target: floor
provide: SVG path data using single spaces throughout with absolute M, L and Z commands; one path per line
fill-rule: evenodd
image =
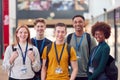
M 8 80 L 7 72 L 4 72 L 2 69 L 2 65 L 1 67 L 2 61 L 1 59 L 0 61 L 0 80 Z

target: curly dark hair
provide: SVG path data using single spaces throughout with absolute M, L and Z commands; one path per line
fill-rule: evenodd
M 104 22 L 96 22 L 92 27 L 92 28 L 91 32 L 94 37 L 95 35 L 95 31 L 103 31 L 105 38 L 108 39 L 110 37 L 111 33 L 111 26 Z

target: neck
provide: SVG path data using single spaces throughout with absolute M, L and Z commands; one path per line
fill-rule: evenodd
M 80 31 L 82 32 L 75 32 L 76 36 L 80 37 L 81 36 L 83 35 L 84 31 Z
M 43 35 L 38 36 L 37 34 L 36 38 L 37 40 L 41 40 L 44 39 L 44 35 Z
M 27 44 L 26 40 L 25 42 L 19 42 L 20 45 L 26 45 Z
M 60 45 L 58 44 L 64 44 L 64 41 L 56 41 L 56 44 Z

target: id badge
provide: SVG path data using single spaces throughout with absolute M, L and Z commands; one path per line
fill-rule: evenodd
M 55 73 L 58 74 L 63 73 L 62 68 L 58 67 L 55 69 Z
M 89 67 L 89 72 L 92 73 L 94 72 L 94 68 L 93 67 Z
M 80 56 L 77 56 L 77 59 L 80 59 Z
M 27 67 L 26 66 L 22 66 L 21 70 L 22 74 L 25 74 L 27 71 Z
M 81 59 L 81 53 L 80 55 L 79 51 L 77 51 L 78 55 L 77 53 L 77 59 Z

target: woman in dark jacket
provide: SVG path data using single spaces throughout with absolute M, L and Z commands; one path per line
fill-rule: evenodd
M 96 24 L 92 26 L 92 34 L 96 39 L 98 43 L 98 44 L 91 52 L 91 53 L 88 64 L 88 80 L 109 80 L 105 74 L 104 70 L 105 68 L 109 57 L 110 49 L 109 45 L 105 42 L 105 39 L 108 39 L 110 35 L 111 31 L 111 27 L 107 24 L 104 22 L 97 22 Z

